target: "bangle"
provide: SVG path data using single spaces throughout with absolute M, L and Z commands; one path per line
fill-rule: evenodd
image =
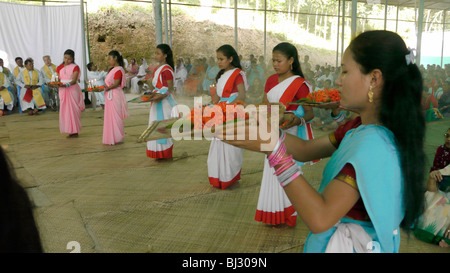
M 331 117 L 334 118 L 332 119 L 338 123 L 342 122 L 345 118 L 345 114 L 342 112 L 341 112 L 335 117 L 333 117 L 331 112 Z
M 66 88 L 70 86 L 70 83 L 66 83 L 65 86 Z
M 302 174 L 301 169 L 296 163 L 296 162 L 292 160 L 292 156 L 290 156 L 290 160 L 291 162 L 285 167 L 281 167 L 275 173 L 277 177 L 277 179 L 281 186 L 284 187 L 286 186 L 296 178 L 300 175 Z M 282 169 L 283 168 L 283 172 L 276 173 Z
M 282 158 L 286 151 L 286 147 L 283 142 L 285 137 L 285 134 L 284 131 L 282 135 L 279 139 L 277 145 L 279 145 L 268 157 L 269 164 L 272 168 L 273 167 L 279 164 L 282 159 Z
M 305 125 L 306 123 L 303 117 L 300 118 L 301 122 L 298 126 L 301 127 Z
M 274 155 L 278 150 L 280 146 L 280 144 L 284 141 L 286 134 L 280 127 L 279 130 L 281 133 L 275 147 L 272 152 L 270 156 L 267 158 L 270 159 L 273 153 Z

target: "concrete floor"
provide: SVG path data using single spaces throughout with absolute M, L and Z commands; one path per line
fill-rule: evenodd
M 95 111 L 88 107 L 82 114 L 82 130 L 78 139 L 68 139 L 59 132 L 58 113 L 50 110 L 37 116 L 16 113 L 12 115 L 0 117 L 0 143 L 8 153 L 17 176 L 29 194 L 35 206 L 34 210 L 45 251 L 51 253 L 67 253 L 75 250 L 84 253 L 257 253 L 301 253 L 309 230 L 299 218 L 295 228 L 275 228 L 255 221 L 254 216 L 258 198 L 263 166 L 263 155 L 245 150 L 242 171 L 242 180 L 227 190 L 219 190 L 209 185 L 206 164 L 210 141 L 176 141 L 174 149 L 174 158 L 172 162 L 158 163 L 146 157 L 146 145 L 135 141 L 148 124 L 149 103 L 129 103 L 130 118 L 125 120 L 125 143 L 114 146 L 102 145 L 103 112 L 99 107 Z M 444 249 L 419 241 L 413 235 L 408 239 L 403 236 L 400 252 L 405 253 L 449 253 L 450 249 Z M 314 165 L 302 168 L 306 177 L 314 187 L 318 186 L 326 159 Z M 178 98 L 178 103 L 192 106 L 193 98 Z M 315 131 L 316 137 L 327 132 Z M 134 98 L 128 93 L 127 99 Z M 443 126 L 450 127 L 448 122 Z

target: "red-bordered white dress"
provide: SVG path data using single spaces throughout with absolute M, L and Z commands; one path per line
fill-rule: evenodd
M 172 94 L 168 93 L 168 86 L 167 81 L 174 80 L 174 71 L 167 63 L 157 68 L 154 72 L 152 82 L 153 86 L 155 87 L 154 92 L 159 93 L 166 93 L 170 95 L 158 103 L 152 102 L 149 115 L 149 125 L 156 120 L 163 120 L 177 117 L 179 116 L 179 112 Z M 147 142 L 147 156 L 156 159 L 168 159 L 172 158 L 173 142 L 173 138 L 166 138 L 168 139 L 156 140 Z
M 243 153 L 242 149 L 223 142 L 217 138 L 212 138 L 207 161 L 209 182 L 215 187 L 222 189 L 226 189 L 234 183 L 240 180 L 241 169 L 243 158 Z M 243 83 L 246 91 L 248 89 L 248 85 L 245 72 L 238 68 L 235 68 L 224 72 L 217 81 L 216 88 L 217 95 L 220 97 L 220 101 L 232 102 L 238 95 L 237 85 Z
M 295 226 L 297 217 L 297 214 L 286 194 L 274 174 L 275 170 L 269 164 L 266 155 L 265 160 L 263 174 L 257 208 L 255 216 L 255 220 L 268 224 L 275 225 L 285 223 L 290 226 Z M 278 83 L 278 74 L 274 74 L 267 79 L 265 89 L 268 101 L 272 103 L 282 102 L 286 107 L 287 112 L 297 110 L 297 105 L 287 105 L 287 103 L 306 97 L 312 91 L 311 87 L 307 81 L 301 77 L 296 75 L 282 81 Z M 312 139 L 313 136 L 310 124 L 309 123 L 301 127 L 295 126 L 288 129 L 286 133 L 298 136 L 302 134 L 304 139 Z

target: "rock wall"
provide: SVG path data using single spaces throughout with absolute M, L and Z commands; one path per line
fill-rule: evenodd
M 88 13 L 88 19 L 90 54 L 90 59 L 98 65 L 100 69 L 106 69 L 107 64 L 106 57 L 110 50 L 119 50 L 125 58 L 129 59 L 133 57 L 137 60 L 144 58 L 150 63 L 153 59 L 154 53 L 156 47 L 154 18 L 152 13 L 139 10 L 129 10 L 122 12 L 118 9 L 104 9 L 94 13 Z M 215 24 L 209 21 L 197 21 L 183 14 L 172 14 L 172 47 L 175 58 L 180 57 L 189 58 L 215 57 L 215 49 L 224 44 L 230 44 L 234 46 L 234 31 L 233 27 Z M 262 31 L 248 29 L 238 29 L 238 53 L 243 55 L 244 59 L 248 59 L 249 55 L 253 53 L 256 57 L 264 55 L 264 36 Z M 323 50 L 316 50 L 310 46 L 297 45 L 301 58 L 308 53 L 312 64 L 335 63 L 335 53 L 331 51 L 325 55 Z M 285 41 L 267 32 L 266 42 L 267 59 L 271 58 L 270 54 L 273 47 L 279 43 Z

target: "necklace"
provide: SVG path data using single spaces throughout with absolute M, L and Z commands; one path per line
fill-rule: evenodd
M 372 125 L 377 126 L 381 124 L 377 121 L 375 121 L 375 122 L 363 125 L 358 126 L 357 128 L 353 129 L 353 131 L 350 136 L 351 137 L 353 136 L 358 129 L 368 127 L 366 126 Z

